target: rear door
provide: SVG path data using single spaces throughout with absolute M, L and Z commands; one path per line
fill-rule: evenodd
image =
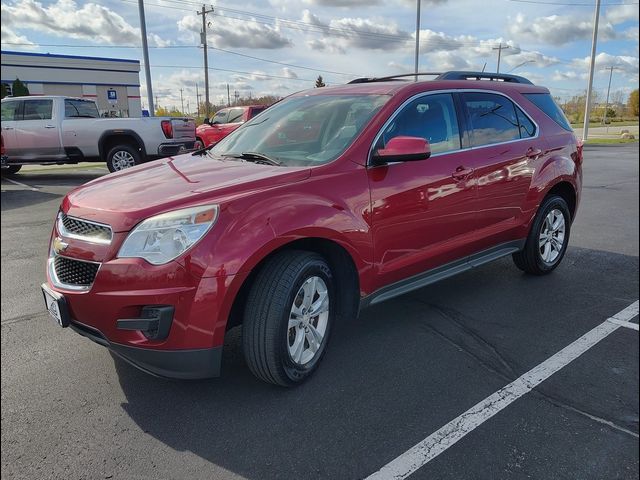
M 18 100 L 6 100 L 1 103 L 1 111 L 2 137 L 5 153 L 10 160 L 17 159 L 19 152 L 16 139 L 16 119 L 20 113 L 20 108 L 21 102 Z
M 22 117 L 16 121 L 16 141 L 23 160 L 54 160 L 66 158 L 62 148 L 59 125 L 59 119 L 54 118 L 53 99 L 46 99 L 31 98 L 22 100 Z
M 517 240 L 515 231 L 521 224 L 525 199 L 529 191 L 534 171 L 535 162 L 544 154 L 545 149 L 534 122 L 507 96 L 491 92 L 464 92 L 461 96 L 463 106 L 466 110 L 472 148 L 470 158 L 471 166 L 474 170 L 474 181 L 477 186 L 477 251 L 483 250 L 511 240 Z

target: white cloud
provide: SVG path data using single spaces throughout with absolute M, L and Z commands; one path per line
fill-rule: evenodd
M 138 45 L 141 41 L 140 30 L 127 22 L 123 17 L 106 7 L 93 3 L 85 3 L 80 7 L 72 0 L 59 0 L 45 6 L 41 3 L 34 0 L 16 0 L 14 3 L 2 3 L 2 29 L 19 27 L 21 29 L 28 29 L 57 36 L 91 41 L 97 43 Z M 163 46 L 171 43 L 154 34 L 148 34 L 150 45 Z
M 37 45 L 28 39 L 26 36 L 15 33 L 12 29 L 2 24 L 1 33 L 1 40 L 3 44 L 8 44 L 11 50 L 17 50 L 19 49 L 24 50 L 29 50 L 33 49 L 37 47 Z
M 639 22 L 639 14 L 638 5 L 630 4 L 626 5 L 611 6 L 606 9 L 605 14 L 605 19 L 615 25 L 632 21 Z
M 596 56 L 595 68 L 598 70 L 609 68 L 613 66 L 619 71 L 628 75 L 637 75 L 639 70 L 639 58 L 630 56 L 620 55 L 613 55 L 603 52 Z M 574 59 L 572 65 L 577 69 L 588 70 L 590 63 L 590 57 L 583 57 L 585 58 Z
M 526 40 L 534 42 L 560 46 L 577 41 L 591 38 L 593 30 L 591 20 L 578 18 L 568 15 L 554 15 L 530 19 L 519 13 L 515 18 L 510 21 L 509 32 L 513 37 L 520 41 Z M 610 40 L 617 37 L 613 23 L 602 21 L 599 26 L 599 39 L 604 40 Z
M 284 35 L 277 24 L 273 26 L 258 22 L 254 19 L 238 20 L 218 15 L 207 30 L 207 39 L 210 44 L 223 48 L 278 49 L 293 46 L 292 40 Z M 199 39 L 199 35 L 202 28 L 201 20 L 194 15 L 188 15 L 177 21 L 178 31 L 190 33 L 191 39 Z

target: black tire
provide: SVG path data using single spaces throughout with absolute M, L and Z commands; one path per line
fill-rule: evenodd
M 523 250 L 513 254 L 513 260 L 517 267 L 527 273 L 538 275 L 544 275 L 553 271 L 561 262 L 566 252 L 570 236 L 571 224 L 571 215 L 566 201 L 561 197 L 557 195 L 553 195 L 546 198 L 541 205 L 534 220 Z M 542 229 L 545 224 L 545 219 L 549 213 L 554 210 L 561 212 L 565 223 L 565 230 L 563 243 L 559 253 L 555 259 L 550 262 L 546 262 L 543 258 L 540 250 L 539 241 Z
M 10 165 L 2 169 L 2 174 L 11 175 L 13 175 L 20 171 L 22 167 L 22 165 Z
M 331 331 L 331 327 L 336 315 L 337 299 L 335 293 L 335 285 L 332 273 L 325 260 L 319 255 L 311 252 L 290 250 L 279 253 L 268 260 L 258 273 L 250 290 L 246 304 L 243 325 L 243 347 L 245 359 L 252 373 L 258 378 L 266 382 L 282 386 L 294 386 L 306 380 L 316 369 L 325 352 Z M 327 288 L 329 303 L 328 319 L 324 336 L 316 353 L 306 364 L 295 363 L 289 349 L 290 336 L 289 321 L 292 307 L 304 282 L 311 277 L 319 277 L 324 281 Z M 304 349 L 306 340 L 302 336 Z
M 110 172 L 114 172 L 126 169 L 141 163 L 142 159 L 141 153 L 136 147 L 126 144 L 114 146 L 107 154 L 106 163 Z M 123 162 L 117 157 L 126 157 L 131 159 L 131 164 L 123 168 Z

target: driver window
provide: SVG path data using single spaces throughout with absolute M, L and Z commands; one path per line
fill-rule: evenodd
M 376 149 L 383 148 L 390 139 L 400 136 L 408 136 L 424 138 L 429 142 L 432 154 L 443 153 L 461 149 L 461 142 L 454 102 L 451 94 L 434 94 L 421 97 L 414 100 L 404 107 L 387 127 L 376 144 Z
M 215 116 L 211 119 L 211 123 L 223 124 L 227 123 L 228 118 L 229 110 L 224 109 L 217 112 L 216 112 Z

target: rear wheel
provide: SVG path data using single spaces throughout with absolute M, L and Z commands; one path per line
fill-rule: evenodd
M 291 386 L 301 383 L 315 371 L 326 349 L 336 308 L 334 279 L 331 271 L 325 260 L 316 253 L 301 251 L 285 251 L 268 260 L 257 276 L 248 296 L 243 325 L 243 346 L 246 362 L 255 376 L 267 382 L 283 386 Z
M 107 154 L 106 163 L 110 172 L 114 172 L 126 169 L 132 167 L 141 163 L 141 155 L 137 148 L 130 145 L 124 144 L 113 147 Z
M 542 275 L 550 273 L 559 265 L 565 255 L 569 239 L 571 220 L 569 209 L 565 200 L 561 196 L 554 195 L 547 198 L 540 207 L 532 225 L 530 232 L 523 250 L 512 255 L 515 265 L 525 272 L 537 275 Z
M 2 174 L 11 175 L 13 175 L 20 171 L 22 167 L 22 165 L 10 165 L 2 169 Z

